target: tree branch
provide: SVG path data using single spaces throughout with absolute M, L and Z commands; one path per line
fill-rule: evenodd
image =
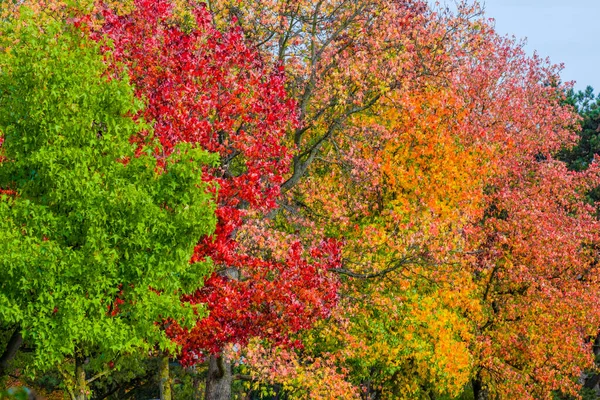
M 243 374 L 236 374 L 233 376 L 233 380 L 253 381 L 256 381 L 257 379 L 252 377 L 251 375 Z
M 62 377 L 66 388 L 72 400 L 76 400 L 76 397 L 74 392 L 72 388 L 73 382 L 72 378 L 64 371 L 60 364 L 58 366 L 57 364 L 57 369 Z
M 86 380 L 86 383 L 89 384 L 104 376 L 108 375 L 110 372 L 110 370 L 105 370 L 101 372 Z
M 391 273 L 400 269 L 414 261 L 412 257 L 405 257 L 396 262 L 392 266 L 385 269 L 377 272 L 367 273 L 360 273 L 356 272 L 343 268 L 335 268 L 328 270 L 331 272 L 347 276 L 358 279 L 371 279 L 376 278 L 383 277 Z

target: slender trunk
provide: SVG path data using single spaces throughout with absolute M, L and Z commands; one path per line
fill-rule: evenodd
M 75 381 L 76 385 L 75 392 L 75 396 L 76 400 L 87 400 L 89 392 L 86 377 L 84 366 L 85 359 L 82 354 L 75 357 Z
M 15 330 L 11 336 L 5 350 L 0 357 L 0 377 L 1 377 L 7 374 L 9 365 L 16 355 L 23 342 L 23 340 L 19 326 L 17 326 Z
M 171 391 L 171 383 L 169 371 L 169 357 L 166 355 L 161 355 L 159 362 L 159 373 L 160 395 L 160 400 L 171 400 L 172 396 Z
M 216 355 L 211 354 L 209 361 L 209 365 L 205 388 L 205 400 L 230 400 L 233 380 L 231 362 L 225 358 L 222 354 Z M 235 281 L 240 280 L 240 270 L 235 267 L 230 267 L 225 270 L 220 272 L 219 275 Z
M 202 396 L 200 389 L 200 381 L 201 381 L 196 371 L 194 371 L 192 376 L 193 388 L 193 400 L 201 400 Z
M 489 400 L 489 394 L 487 389 L 479 378 L 476 378 L 472 380 L 472 384 L 474 397 L 475 400 Z
M 231 396 L 231 390 L 233 378 L 232 373 L 232 364 L 221 355 L 216 356 L 212 354 L 209 361 L 209 368 L 206 383 L 205 400 L 230 400 Z

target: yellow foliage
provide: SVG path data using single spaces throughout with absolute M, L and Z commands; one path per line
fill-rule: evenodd
M 461 230 L 471 221 L 481 216 L 484 182 L 488 169 L 488 150 L 479 146 L 466 126 L 464 106 L 459 99 L 439 88 L 412 86 L 410 90 L 393 92 L 374 109 L 354 117 L 348 129 L 350 139 L 337 145 L 352 157 L 340 156 L 334 147 L 329 150 L 330 159 L 319 164 L 303 188 L 303 192 L 313 194 L 304 200 L 316 214 L 327 216 L 329 233 L 343 238 L 345 265 L 356 274 L 375 276 L 382 273 L 378 280 L 347 280 L 344 291 L 351 300 L 343 302 L 340 313 L 350 322 L 343 330 L 328 321 L 320 328 L 316 345 L 326 337 L 336 337 L 344 359 L 362 363 L 365 375 L 374 376 L 385 398 L 418 398 L 423 395 L 423 387 L 433 387 L 439 393 L 458 395 L 470 379 L 474 362 L 474 323 L 480 319 L 480 305 L 475 296 L 476 288 L 466 264 L 468 250 Z

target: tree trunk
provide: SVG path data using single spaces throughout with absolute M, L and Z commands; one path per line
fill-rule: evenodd
M 593 372 L 586 375 L 583 382 L 583 387 L 587 389 L 594 389 L 600 382 L 600 374 Z M 595 337 L 593 347 L 593 353 L 596 360 L 598 360 L 600 353 L 600 334 Z M 596 362 L 596 366 L 599 366 L 597 361 Z
M 75 394 L 75 400 L 87 400 L 88 398 L 89 390 L 87 384 L 86 376 L 84 367 L 85 359 L 82 355 L 76 355 L 75 360 L 75 381 L 76 385 Z
M 15 330 L 11 336 L 5 350 L 0 357 L 0 378 L 8 373 L 8 367 L 10 363 L 16 355 L 23 342 L 23 340 L 19 326 L 17 326 Z
M 200 384 L 201 380 L 198 375 L 198 374 L 195 369 L 192 374 L 193 390 L 193 400 L 201 400 L 202 396 L 200 388 Z
M 206 383 L 205 400 L 230 400 L 231 396 L 231 390 L 233 378 L 232 373 L 232 367 L 231 363 L 220 355 L 216 356 L 212 354 L 209 361 L 209 368 Z
M 482 383 L 480 379 L 477 378 L 472 380 L 472 384 L 474 397 L 475 400 L 489 400 L 489 394 L 487 389 Z
M 169 372 L 169 357 L 166 355 L 161 355 L 159 362 L 159 374 L 160 396 L 160 400 L 171 400 L 172 396 L 171 391 L 171 382 Z

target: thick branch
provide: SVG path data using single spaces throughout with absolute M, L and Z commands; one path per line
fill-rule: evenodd
M 61 364 L 57 365 L 57 369 L 59 372 L 63 379 L 64 386 L 65 386 L 72 400 L 76 400 L 76 397 L 72 387 L 73 385 L 73 381 L 72 377 L 68 374 L 66 372 L 61 366 Z
M 89 384 L 104 376 L 108 375 L 110 372 L 110 370 L 105 370 L 95 375 L 89 379 L 87 379 L 86 383 Z
M 233 376 L 233 380 L 253 381 L 255 381 L 257 380 L 250 375 L 242 374 L 237 374 Z
M 328 271 L 335 273 L 348 276 L 353 278 L 360 279 L 372 279 L 386 276 L 387 275 L 398 270 L 411 263 L 412 263 L 412 259 L 407 257 L 395 262 L 392 266 L 380 271 L 369 273 L 360 273 L 356 272 L 343 268 L 337 268 L 331 269 Z
M 351 108 L 342 115 L 333 121 L 324 135 L 317 139 L 315 143 L 298 155 L 294 157 L 293 166 L 293 175 L 281 185 L 281 189 L 284 193 L 289 190 L 298 183 L 305 174 L 309 167 L 315 159 L 324 143 L 332 137 L 334 132 L 340 127 L 347 118 L 354 114 L 370 108 L 381 98 L 382 94 L 376 94 L 367 102 L 361 106 Z

